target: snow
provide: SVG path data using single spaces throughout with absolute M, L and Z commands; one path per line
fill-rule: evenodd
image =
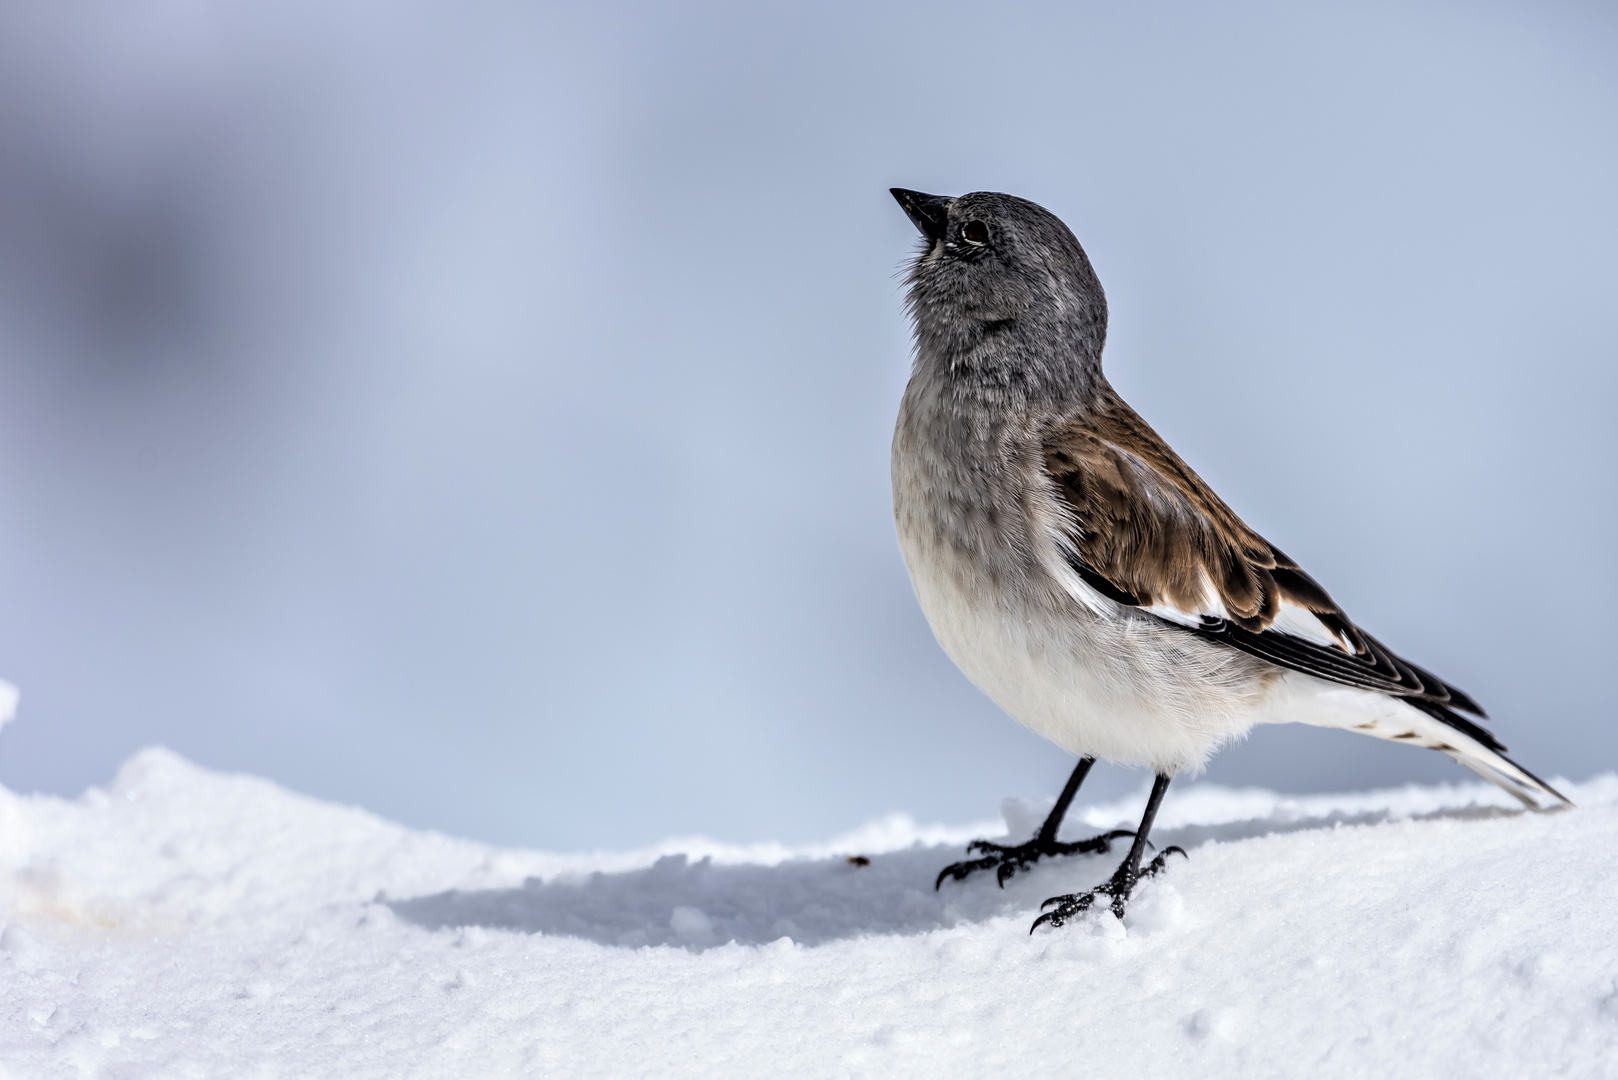
M 997 889 L 991 877 L 932 891 L 933 878 L 971 836 L 1006 832 L 1006 825 L 921 826 L 897 814 L 825 843 L 797 848 L 683 838 L 638 851 L 563 854 L 503 849 L 404 828 L 361 811 L 298 796 L 257 778 L 216 774 L 157 748 L 131 758 L 110 785 L 74 800 L 0 793 L 0 1077 L 275 1076 L 1053 1076 L 1615 1076 L 1618 1066 L 1618 776 L 1565 785 L 1577 810 L 1521 813 L 1491 786 L 1471 784 L 1300 798 L 1199 784 L 1171 790 L 1153 839 L 1191 852 L 1141 889 L 1124 923 L 1100 911 L 1053 932 L 1027 933 L 1040 900 L 1105 879 L 1118 855 L 1051 861 Z M 1074 813 L 1070 837 L 1129 822 L 1145 800 L 1137 798 Z M 1005 822 L 1024 835 L 1050 803 L 1007 800 Z

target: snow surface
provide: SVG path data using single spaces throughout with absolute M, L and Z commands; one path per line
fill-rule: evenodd
M 1191 851 L 1142 888 L 1124 923 L 1098 912 L 1056 931 L 1027 932 L 1040 899 L 1105 879 L 1117 855 L 1052 861 L 998 890 L 990 877 L 932 891 L 933 878 L 969 838 L 1007 826 L 923 827 L 898 814 L 826 843 L 799 848 L 681 839 L 636 852 L 572 854 L 503 849 L 407 829 L 357 810 L 297 796 L 260 779 L 211 773 L 157 748 L 131 758 L 110 786 L 75 799 L 0 794 L 0 1077 L 332 1076 L 1221 1076 L 1618 1076 L 1618 777 L 1565 785 L 1577 810 L 1523 814 L 1492 786 L 1473 784 L 1301 798 L 1202 785 L 1171 791 L 1153 838 Z M 1069 836 L 1130 822 L 1145 800 L 1139 797 L 1074 813 Z M 1021 836 L 1049 804 L 1007 800 L 1005 822 Z

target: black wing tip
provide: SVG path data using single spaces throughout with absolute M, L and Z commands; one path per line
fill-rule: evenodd
M 1449 706 L 1423 697 L 1407 696 L 1402 698 L 1407 704 L 1448 726 L 1465 734 L 1488 749 L 1503 756 L 1507 748 L 1489 731 L 1473 721 L 1457 713 Z
M 1470 713 L 1482 719 L 1489 719 L 1489 714 L 1469 695 L 1450 684 L 1443 684 L 1448 692 L 1450 706 L 1459 710 Z
M 1374 651 L 1384 655 L 1401 673 L 1408 672 L 1421 687 L 1421 692 L 1409 696 L 1422 698 L 1487 719 L 1489 714 L 1468 694 L 1425 669 L 1399 657 L 1378 640 L 1360 630 L 1361 635 Z
M 1484 711 L 1466 694 L 1400 659 L 1367 635 L 1373 645 L 1370 658 L 1352 658 L 1329 647 L 1274 632 L 1254 633 L 1226 620 L 1204 616 L 1200 627 L 1186 627 L 1164 620 L 1166 625 L 1176 626 L 1283 667 L 1332 682 L 1384 694 L 1396 698 L 1467 737 L 1504 760 L 1530 780 L 1537 789 L 1567 807 L 1574 805 L 1568 797 L 1506 755 L 1507 747 L 1482 725 L 1455 710 L 1459 709 L 1485 719 Z M 1546 809 L 1516 790 L 1525 786 L 1518 781 L 1509 789 L 1533 809 Z
M 1273 630 L 1255 631 L 1228 620 L 1206 616 L 1199 627 L 1186 627 L 1164 620 L 1167 625 L 1179 626 L 1280 666 L 1338 684 L 1383 693 L 1419 706 L 1441 709 L 1459 725 L 1467 725 L 1482 734 L 1481 742 L 1491 743 L 1493 737 L 1474 722 L 1449 711 L 1455 708 L 1487 720 L 1487 714 L 1470 696 L 1394 654 L 1373 637 L 1348 624 L 1365 643 L 1365 651 L 1357 655 Z

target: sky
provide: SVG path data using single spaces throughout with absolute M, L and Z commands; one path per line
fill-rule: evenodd
M 1582 778 L 1618 764 L 1605 615 L 1618 606 L 1613 563 L 1618 264 L 1618 15 L 1599 4 L 668 5 L 173 0 L 0 2 L 0 675 L 22 688 L 18 719 L 0 734 L 0 784 L 74 794 L 147 744 L 459 836 L 570 850 L 693 833 L 800 843 L 897 809 L 943 822 L 991 817 L 1004 796 L 1054 793 L 1072 759 L 1008 719 L 951 667 L 916 607 L 892 533 L 887 446 L 910 358 L 899 273 L 917 241 L 886 189 L 1007 191 L 1042 203 L 1069 223 L 1095 263 L 1112 307 L 1106 371 L 1123 394 L 1249 523 L 1303 564 L 1366 629 L 1483 701 L 1513 755 L 1537 773 Z M 1346 734 L 1267 727 L 1214 760 L 1208 779 L 1305 793 L 1467 777 L 1445 758 Z M 1140 772 L 1098 767 L 1086 791 L 1112 798 L 1145 782 Z

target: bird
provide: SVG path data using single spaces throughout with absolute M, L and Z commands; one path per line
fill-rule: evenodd
M 944 868 L 934 886 L 994 867 L 999 884 L 1049 856 L 1107 852 L 1116 840 L 1134 838 L 1112 878 L 1094 889 L 1050 898 L 1029 930 L 1060 926 L 1103 900 L 1119 920 L 1139 880 L 1159 874 L 1178 847 L 1165 848 L 1143 867 L 1149 832 L 1172 778 L 1201 768 L 1214 751 L 1261 723 L 1292 722 L 1347 730 L 1442 752 L 1534 808 L 1572 805 L 1565 796 L 1512 760 L 1481 721 L 1488 717 L 1472 696 L 1390 650 L 1352 620 L 1311 575 L 1243 521 L 1110 385 L 1101 368 L 1109 314 L 1103 288 L 1079 240 L 1057 216 L 1031 201 L 992 191 L 949 197 L 892 187 L 892 194 L 921 235 L 906 276 L 906 307 L 913 329 L 913 364 L 895 425 L 891 461 L 895 529 L 915 594 L 938 642 L 964 674 L 1015 720 L 1080 758 L 1039 833 L 1023 845 L 973 841 L 966 860 Z M 1076 842 L 1058 842 L 1057 829 L 1096 760 L 1151 768 L 1155 777 L 1140 826 Z

